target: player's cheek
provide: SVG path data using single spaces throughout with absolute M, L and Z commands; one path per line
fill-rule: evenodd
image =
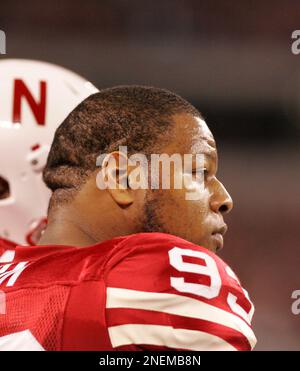
M 207 199 L 209 198 L 209 191 L 205 186 L 204 178 L 200 175 L 200 176 L 193 174 L 187 173 L 183 173 L 182 176 L 183 187 L 185 194 L 185 200 L 189 202 L 196 202 L 198 205 L 205 204 Z

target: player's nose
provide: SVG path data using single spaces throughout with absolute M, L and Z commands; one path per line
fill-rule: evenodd
M 211 199 L 211 209 L 215 212 L 223 214 L 227 214 L 228 213 L 232 210 L 233 206 L 233 201 L 229 193 L 221 182 L 217 180 L 217 183 L 215 191 Z

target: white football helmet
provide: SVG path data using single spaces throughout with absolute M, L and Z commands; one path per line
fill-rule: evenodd
M 40 229 L 44 227 L 50 195 L 50 191 L 46 187 L 42 180 L 42 174 L 55 131 L 70 112 L 83 100 L 93 93 L 98 91 L 91 83 L 76 74 L 61 67 L 44 62 L 25 60 L 6 59 L 0 61 L 0 237 L 14 241 L 20 244 L 33 244 Z

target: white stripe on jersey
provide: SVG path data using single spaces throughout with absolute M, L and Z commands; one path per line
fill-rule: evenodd
M 29 330 L 25 330 L 25 331 L 18 332 L 1 337 L 0 338 L 0 351 L 44 351 L 45 349 L 39 343 Z
M 15 251 L 13 250 L 8 250 L 4 252 L 0 257 L 0 263 L 5 263 L 12 262 L 14 259 L 15 255 Z
M 132 324 L 127 325 L 113 326 L 108 328 L 109 333 L 112 345 L 114 348 L 125 345 L 134 344 L 140 344 L 162 346 L 179 349 L 198 351 L 206 351 L 210 350 L 219 351 L 236 351 L 237 349 L 222 339 L 214 335 L 199 331 L 182 329 L 175 329 L 170 326 Z
M 225 326 L 240 332 L 247 338 L 252 348 L 256 345 L 256 338 L 250 326 L 243 320 L 239 317 L 224 310 L 198 300 L 181 295 L 149 292 L 109 287 L 107 289 L 107 301 L 106 306 L 108 309 L 115 308 L 126 308 L 157 311 L 176 315 L 208 321 Z

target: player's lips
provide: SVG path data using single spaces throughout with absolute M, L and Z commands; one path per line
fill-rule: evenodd
M 212 237 L 216 244 L 216 251 L 218 251 L 223 248 L 224 240 L 224 236 L 227 231 L 228 228 L 226 224 L 223 224 L 222 226 L 215 229 L 212 234 Z
M 216 233 L 212 234 L 212 239 L 214 243 L 215 251 L 216 252 L 222 249 L 223 247 L 224 242 L 223 237 L 223 235 L 219 233 Z

